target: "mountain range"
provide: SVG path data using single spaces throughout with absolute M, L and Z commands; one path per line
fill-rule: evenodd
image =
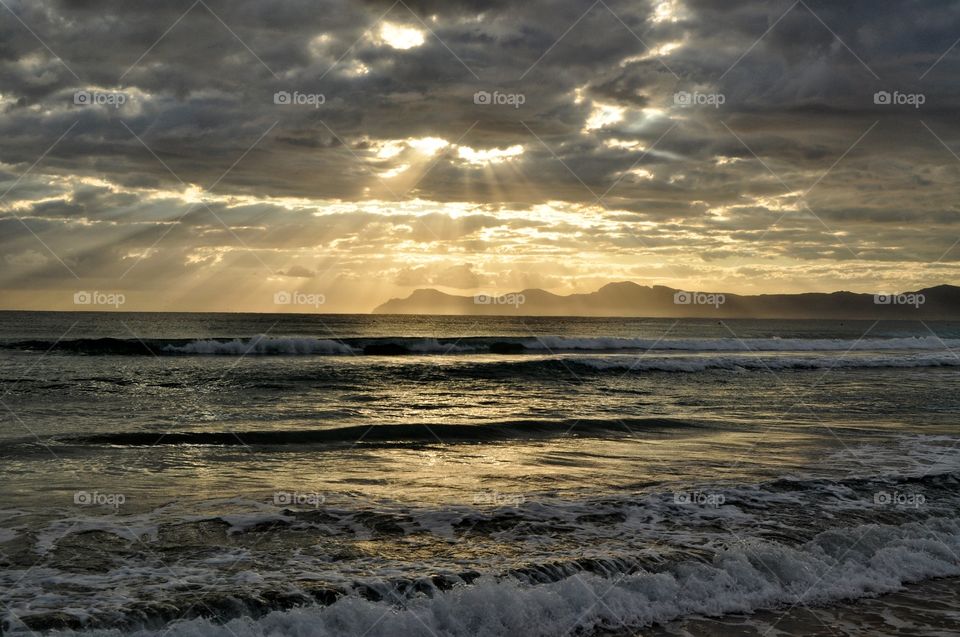
M 541 289 L 528 289 L 498 296 L 458 296 L 431 289 L 417 289 L 407 298 L 391 300 L 375 308 L 373 313 L 392 314 L 556 316 L 617 316 L 648 317 L 842 319 L 960 319 L 960 286 L 942 285 L 904 293 L 879 295 L 849 292 L 745 295 L 680 290 L 663 286 L 644 286 L 631 282 L 618 282 L 605 285 L 595 292 L 564 295 L 557 295 Z

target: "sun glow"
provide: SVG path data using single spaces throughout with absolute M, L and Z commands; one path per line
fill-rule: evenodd
M 408 145 L 420 153 L 428 155 L 432 155 L 449 146 L 449 142 L 441 138 L 435 137 L 423 137 L 425 138 L 411 139 L 407 140 Z
M 388 179 L 395 177 L 401 174 L 407 170 L 411 166 L 408 164 L 401 164 L 390 169 L 384 171 L 380 173 L 381 177 Z
M 471 164 L 478 165 L 487 164 L 500 163 L 523 154 L 523 146 L 519 145 L 514 145 L 503 149 L 494 148 L 488 149 L 478 150 L 465 146 L 459 146 L 457 154 L 459 158 Z
M 201 188 L 195 185 L 191 185 L 186 188 L 182 194 L 182 199 L 188 203 L 193 204 L 201 202 L 205 191 Z
M 398 140 L 390 140 L 375 146 L 376 150 L 376 157 L 383 160 L 390 159 L 399 155 L 404 149 L 404 144 Z
M 389 46 L 395 49 L 404 50 L 420 46 L 425 42 L 425 37 L 423 32 L 415 28 L 392 23 L 383 23 L 379 31 L 380 39 Z
M 585 124 L 585 130 L 596 130 L 623 120 L 626 110 L 625 108 L 614 105 L 598 103 L 594 102 L 593 109 Z
M 644 150 L 645 148 L 641 140 L 627 140 L 613 138 L 604 140 L 604 146 L 608 148 L 614 148 L 624 150 Z
M 678 0 L 661 0 L 655 8 L 652 18 L 653 23 L 672 22 L 677 22 L 683 17 L 684 9 Z

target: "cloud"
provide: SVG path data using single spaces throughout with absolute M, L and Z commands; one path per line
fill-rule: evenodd
M 411 285 L 444 285 L 464 290 L 482 283 L 537 281 L 562 291 L 651 269 L 679 280 L 691 272 L 726 281 L 753 266 L 822 287 L 836 283 L 836 267 L 874 269 L 879 277 L 895 275 L 882 264 L 901 264 L 898 275 L 933 284 L 959 259 L 960 220 L 954 194 L 959 164 L 960 55 L 951 52 L 960 6 L 939 0 L 903 7 L 894 3 L 809 1 L 804 4 L 693 0 L 591 3 L 414 2 L 404 5 L 336 0 L 320 12 L 304 0 L 217 0 L 191 5 L 38 0 L 10 6 L 45 44 L 16 20 L 0 22 L 0 193 L 0 251 L 7 265 L 0 286 L 71 286 L 74 274 L 143 286 L 208 285 L 227 267 L 251 276 L 380 278 L 390 294 Z M 877 102 L 877 93 L 923 96 L 923 106 Z M 557 261 L 570 265 L 568 274 L 546 273 Z
M 394 279 L 396 285 L 404 287 L 418 287 L 430 285 L 449 288 L 462 289 L 476 289 L 482 285 L 483 278 L 473 271 L 473 266 L 469 264 L 462 264 L 444 267 L 444 265 L 419 266 L 411 268 L 404 268 L 397 273 Z
M 284 276 L 288 277 L 303 278 L 312 278 L 317 275 L 314 271 L 298 265 L 295 265 L 280 273 Z
M 470 265 L 464 264 L 447 268 L 438 273 L 433 279 L 433 283 L 439 286 L 456 288 L 461 289 L 474 289 L 480 286 L 481 282 L 481 278 L 473 271 Z

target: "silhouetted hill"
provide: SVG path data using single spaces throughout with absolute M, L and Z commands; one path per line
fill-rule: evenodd
M 418 289 L 405 299 L 393 299 L 375 308 L 373 313 L 483 315 L 687 317 L 722 318 L 750 317 L 757 318 L 929 319 L 960 319 L 960 287 L 944 285 L 883 297 L 870 294 L 848 292 L 756 295 L 749 296 L 723 293 L 687 292 L 663 286 L 643 286 L 630 282 L 610 283 L 591 293 L 562 296 L 538 289 L 529 289 L 496 297 L 450 295 L 433 289 Z

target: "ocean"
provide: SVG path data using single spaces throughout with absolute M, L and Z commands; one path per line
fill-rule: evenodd
M 960 322 L 775 321 L 356 315 L 172 314 L 0 312 L 0 606 L 4 634 L 319 636 L 957 634 L 960 564 L 960 429 Z

